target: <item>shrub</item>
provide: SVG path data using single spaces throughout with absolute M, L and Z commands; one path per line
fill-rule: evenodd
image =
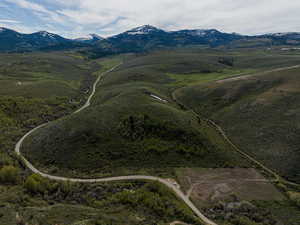
M 117 204 L 121 203 L 123 205 L 127 205 L 133 208 L 137 208 L 137 207 L 146 209 L 151 210 L 155 214 L 160 217 L 164 217 L 169 219 L 175 217 L 179 218 L 188 222 L 194 223 L 195 221 L 193 215 L 189 209 L 184 205 L 182 203 L 178 202 L 174 194 L 166 187 L 158 183 L 154 182 L 146 185 L 142 188 L 132 192 L 128 190 L 123 191 L 116 194 L 111 197 L 111 201 L 113 204 Z
M 44 194 L 47 192 L 53 192 L 56 188 L 57 186 L 55 182 L 55 184 L 51 184 L 50 181 L 45 178 L 44 178 L 37 174 L 34 174 L 28 177 L 27 178 L 24 184 L 24 186 L 27 190 L 28 191 L 33 194 Z
M 66 181 L 63 182 L 59 184 L 61 185 L 59 187 L 61 191 L 65 194 L 67 194 L 71 192 L 72 192 L 72 191 L 74 188 L 74 184 L 70 182 Z
M 17 183 L 17 182 L 19 178 L 19 169 L 13 166 L 5 166 L 1 169 L 0 170 L 0 182 L 3 183 L 8 183 L 13 184 Z

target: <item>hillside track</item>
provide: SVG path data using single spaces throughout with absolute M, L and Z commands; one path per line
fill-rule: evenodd
M 210 119 L 205 118 L 197 112 L 195 110 L 191 109 L 185 105 L 176 98 L 176 93 L 180 88 L 172 92 L 171 96 L 173 101 L 177 103 L 180 107 L 190 111 L 197 117 L 205 121 L 209 124 L 216 129 L 216 130 L 226 141 L 228 143 L 232 146 L 234 150 L 247 159 L 251 162 L 255 164 L 263 170 L 273 177 L 273 179 L 269 179 L 268 182 L 274 182 L 272 183 L 280 182 L 284 184 L 291 185 L 291 186 L 300 187 L 300 185 L 296 183 L 286 180 L 274 171 L 263 164 L 242 150 L 236 145 L 234 144 L 222 128 L 221 126 L 220 126 L 215 122 Z M 270 73 L 283 71 L 293 69 L 300 68 L 300 65 L 296 65 L 294 66 L 286 67 L 282 67 L 270 70 L 252 74 L 250 75 L 238 76 L 234 76 L 227 78 L 215 81 L 213 82 L 220 83 L 242 79 L 245 77 L 247 79 L 251 77 L 268 74 Z
M 300 65 L 293 65 L 295 66 L 283 67 L 282 67 L 270 70 L 259 72 L 252 74 L 247 74 L 241 75 L 239 74 L 235 75 L 222 79 L 215 81 L 217 83 L 223 83 L 225 82 L 239 80 L 244 79 L 248 79 L 259 75 L 263 75 L 275 72 L 278 72 L 293 69 L 300 68 Z
M 194 213 L 197 217 L 207 225 L 218 225 L 209 219 L 203 214 L 199 210 L 187 196 L 179 189 L 172 183 L 162 178 L 151 176 L 136 175 L 128 176 L 123 176 L 111 177 L 95 179 L 85 179 L 64 177 L 51 175 L 43 172 L 39 170 L 21 154 L 21 150 L 22 144 L 26 138 L 39 129 L 45 126 L 50 123 L 46 123 L 41 125 L 40 125 L 26 133 L 17 143 L 15 147 L 15 151 L 18 156 L 22 159 L 26 167 L 32 171 L 33 173 L 38 174 L 43 177 L 51 180 L 58 181 L 62 181 L 78 183 L 98 183 L 118 181 L 141 180 L 155 181 L 160 183 L 166 186 L 174 192 L 178 198 L 185 202 L 185 203 Z M 76 114 L 82 111 L 87 108 L 91 105 L 91 101 L 96 91 L 97 86 L 103 76 L 107 74 L 112 72 L 122 64 L 122 63 L 118 65 L 99 75 L 93 85 L 92 91 L 85 104 L 80 108 L 72 114 Z

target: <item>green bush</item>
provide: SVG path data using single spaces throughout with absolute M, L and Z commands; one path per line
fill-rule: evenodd
M 65 194 L 67 194 L 71 192 L 72 192 L 72 191 L 74 188 L 74 184 L 70 182 L 66 181 L 62 182 L 61 182 L 59 186 L 59 188 L 61 191 L 62 192 Z
M 13 166 L 5 166 L 1 169 L 0 170 L 0 182 L 3 183 L 8 183 L 13 184 L 17 183 L 17 182 L 19 178 L 19 169 Z
M 24 184 L 24 186 L 26 189 L 28 191 L 33 194 L 44 194 L 47 192 L 53 192 L 57 187 L 57 183 L 51 184 L 50 181 L 45 178 L 44 178 L 37 174 L 34 174 L 28 177 L 27 178 Z

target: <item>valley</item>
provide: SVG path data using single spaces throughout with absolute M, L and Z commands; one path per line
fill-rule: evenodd
M 146 53 L 131 53 L 90 60 L 80 53 L 70 51 L 47 54 L 38 56 L 47 62 L 48 71 L 66 69 L 60 73 L 49 73 L 44 67 L 33 67 L 27 78 L 22 61 L 36 61 L 36 53 L 17 54 L 12 58 L 8 55 L 2 55 L 8 62 L 1 66 L 1 83 L 9 85 L 1 95 L 1 122 L 8 136 L 1 136 L 5 144 L 1 146 L 2 168 L 12 167 L 17 168 L 17 179 L 2 185 L 0 197 L 3 204 L 0 210 L 0 222 L 16 225 L 10 218 L 16 216 L 31 223 L 58 224 L 143 224 L 176 224 L 178 220 L 188 224 L 272 224 L 285 225 L 285 211 L 292 212 L 293 216 L 289 218 L 289 224 L 298 224 L 299 211 L 291 196 L 299 191 L 297 186 L 289 185 L 285 180 L 299 184 L 297 173 L 297 135 L 297 87 L 300 59 L 297 54 L 274 51 L 255 50 L 251 51 L 191 48 L 180 48 L 167 50 L 157 50 Z M 275 181 L 271 174 L 235 150 L 232 144 L 206 119 L 211 119 L 223 128 L 229 138 L 245 152 L 284 179 Z M 224 198 L 209 201 L 201 194 L 208 190 L 227 193 Z M 265 137 L 253 134 L 252 127 L 277 131 Z M 272 122 L 274 109 L 282 124 Z M 247 186 L 240 176 L 253 181 L 251 187 Z M 283 162 L 284 154 L 294 155 L 289 161 Z M 185 183 L 185 177 L 195 177 L 191 184 Z M 228 216 L 228 207 L 232 207 L 234 215 Z M 284 133 L 291 144 L 285 144 Z M 192 183 L 201 183 L 190 190 Z M 17 141 L 16 154 L 12 150 Z M 292 114 L 284 115 L 285 108 Z M 22 89 L 29 82 L 29 89 Z M 59 87 L 62 83 L 68 85 L 63 88 Z M 247 127 L 250 119 L 253 125 Z M 178 185 L 169 180 L 177 180 Z M 39 85 L 46 81 L 45 87 Z M 53 82 L 54 87 L 47 83 Z M 281 143 L 271 143 L 277 140 Z

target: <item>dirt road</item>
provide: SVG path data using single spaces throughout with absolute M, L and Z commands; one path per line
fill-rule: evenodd
M 57 176 L 50 175 L 42 172 L 33 166 L 33 164 L 28 161 L 21 153 L 21 147 L 24 140 L 34 132 L 39 129 L 47 125 L 48 123 L 39 126 L 33 129 L 24 135 L 18 142 L 15 147 L 15 151 L 24 162 L 27 167 L 34 173 L 38 174 L 43 177 L 47 178 L 51 180 L 60 181 L 74 182 L 81 183 L 89 183 L 110 182 L 114 181 L 137 180 L 145 180 L 156 181 L 161 183 L 170 188 L 180 199 L 184 201 L 189 208 L 207 225 L 218 225 L 212 221 L 202 214 L 198 209 L 190 200 L 188 196 L 187 196 L 179 189 L 173 184 L 165 179 L 157 177 L 151 176 L 135 175 L 131 176 L 123 176 L 113 177 L 94 179 L 88 179 L 72 178 Z M 97 85 L 101 79 L 104 75 L 113 71 L 120 65 L 118 65 L 103 73 L 98 77 L 93 86 L 93 89 L 86 103 L 81 108 L 73 113 L 78 113 L 90 106 L 90 102 L 94 95 L 95 94 Z

